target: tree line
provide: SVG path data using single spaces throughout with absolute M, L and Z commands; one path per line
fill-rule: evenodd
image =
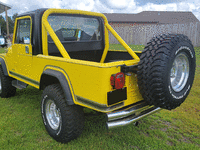
M 8 16 L 9 31 L 9 33 L 13 33 L 15 20 L 18 14 L 16 12 L 15 15 L 14 13 L 12 17 Z M 0 20 L 1 32 L 2 36 L 3 34 L 7 34 L 6 19 L 7 18 L 4 18 L 1 14 L 0 16 Z

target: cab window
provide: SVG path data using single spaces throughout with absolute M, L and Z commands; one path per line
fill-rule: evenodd
M 25 18 L 27 19 L 21 19 L 17 21 L 17 28 L 16 32 L 15 43 L 24 44 L 30 44 L 30 39 L 31 41 L 30 35 L 31 23 L 30 18 Z

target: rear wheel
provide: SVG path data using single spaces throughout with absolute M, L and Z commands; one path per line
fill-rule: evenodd
M 58 84 L 54 84 L 46 87 L 43 92 L 42 96 L 41 107 L 41 111 L 44 124 L 50 136 L 54 138 L 55 140 L 59 142 L 64 143 L 68 142 L 78 137 L 82 132 L 84 125 L 84 115 L 82 107 L 81 107 L 77 105 L 67 105 L 61 86 Z
M 178 35 L 171 34 L 169 35 L 163 35 L 153 38 L 147 45 L 142 53 L 140 59 L 141 59 L 138 65 L 138 83 L 140 91 L 145 101 L 151 105 L 154 105 L 163 108 L 171 110 L 177 107 L 182 103 L 183 103 L 189 93 L 193 83 L 195 71 L 196 62 L 195 57 L 195 52 L 191 42 L 185 35 L 178 34 Z
M 12 86 L 12 78 L 11 78 L 8 76 L 4 75 L 4 73 L 2 68 L 0 65 L 0 94 L 1 98 L 5 98 L 9 97 L 14 96 L 16 92 L 16 88 Z

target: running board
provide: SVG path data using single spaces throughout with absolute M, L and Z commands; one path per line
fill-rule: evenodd
M 112 112 L 106 113 L 107 120 L 106 125 L 107 129 L 110 129 L 115 127 L 128 125 L 128 124 L 136 122 L 141 119 L 156 112 L 161 110 L 161 108 L 160 107 L 150 106 L 148 105 L 143 101 L 139 103 L 137 103 L 134 105 L 132 105 L 127 108 L 118 110 Z
M 29 85 L 23 82 L 18 80 L 13 80 L 12 82 L 12 86 L 16 87 L 16 88 L 21 90 L 22 89 L 26 88 L 26 87 Z

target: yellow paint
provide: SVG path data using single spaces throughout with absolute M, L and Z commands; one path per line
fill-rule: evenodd
M 92 101 L 99 104 L 107 105 L 107 93 L 113 90 L 110 84 L 110 78 L 112 74 L 115 74 L 121 71 L 121 66 L 124 65 L 130 66 L 133 65 L 137 65 L 139 61 L 138 57 L 113 29 L 109 26 L 106 18 L 103 14 L 91 12 L 74 10 L 49 9 L 44 12 L 42 19 L 42 40 L 43 54 L 36 55 L 32 55 L 32 48 L 31 44 L 14 44 L 15 36 L 13 40 L 13 44 L 6 54 L 1 54 L 0 57 L 5 58 L 8 70 L 18 74 L 22 75 L 23 79 L 15 75 L 8 74 L 10 76 L 24 82 L 37 88 L 39 88 L 39 86 L 35 84 L 40 82 L 41 76 L 44 70 L 50 69 L 62 72 L 65 76 L 67 80 L 70 84 L 70 88 L 75 104 L 81 105 L 89 108 L 97 110 L 97 109 L 88 106 L 81 103 L 77 102 L 76 95 Z M 105 37 L 105 48 L 100 62 L 93 62 L 75 59 L 71 59 L 67 52 L 53 30 L 49 24 L 47 20 L 48 16 L 53 13 L 77 14 L 102 17 L 104 21 Z M 108 29 L 114 35 L 127 50 L 134 59 L 132 60 L 121 61 L 106 63 L 104 63 L 109 48 L 109 44 Z M 126 76 L 125 86 L 127 87 L 127 94 L 128 99 L 124 101 L 125 106 L 136 102 L 142 99 L 137 86 L 137 77 L 133 74 L 130 76 Z M 49 33 L 63 57 L 48 56 L 47 32 Z M 29 46 L 29 54 L 25 54 L 25 46 Z M 16 19 L 18 20 L 22 19 L 27 18 L 27 16 Z M 14 35 L 16 34 L 16 29 L 14 31 Z M 30 83 L 30 80 L 35 81 Z M 14 27 L 16 28 L 16 22 Z
M 125 78 L 126 82 L 125 85 L 127 88 L 127 99 L 129 100 L 125 101 L 125 105 L 129 105 L 133 103 L 134 101 L 134 103 L 139 101 L 143 99 L 140 93 L 139 92 L 138 86 L 137 83 L 137 74 L 131 73 L 131 76 L 126 76 L 126 80 Z
M 74 63 L 72 59 L 60 58 L 52 56 L 47 56 L 39 55 L 33 57 L 33 63 L 35 67 L 33 68 L 33 72 L 39 72 L 37 73 L 39 74 L 33 73 L 34 77 L 34 81 L 35 80 L 39 82 L 40 80 L 40 76 L 42 73 L 44 68 L 45 71 L 47 68 L 59 71 L 63 73 L 66 77 L 67 80 L 70 81 L 71 85 L 70 89 L 72 90 L 74 95 L 77 95 L 85 98 L 97 103 L 102 104 L 107 104 L 107 92 L 111 91 L 113 90 L 110 84 L 110 79 L 111 75 L 120 72 L 120 66 L 112 65 L 110 64 L 112 63 L 94 63 L 96 62 L 88 63 L 87 61 L 77 60 Z M 125 101 L 125 105 L 127 105 L 138 101 L 141 100 L 141 95 L 139 94 L 135 76 L 131 76 L 131 79 L 128 75 L 126 78 L 126 83 L 128 94 L 128 100 Z M 137 94 L 132 94 L 132 96 L 130 92 L 132 91 L 132 86 L 128 86 L 130 82 L 131 83 L 136 87 L 134 87 Z M 96 110 L 95 108 L 92 108 L 82 104 L 75 101 L 75 105 L 76 104 Z M 117 62 L 121 64 L 119 65 L 125 64 L 122 62 Z M 49 64 L 46 67 L 45 64 Z M 58 68 L 59 69 L 54 69 L 54 68 Z
M 32 47 L 31 42 L 28 44 L 15 43 L 16 36 L 13 36 L 12 47 L 9 48 L 7 53 L 9 58 L 7 59 L 10 60 L 6 62 L 8 62 L 8 65 L 11 71 L 13 71 L 25 76 L 30 77 L 30 70 L 32 63 Z M 30 42 L 32 39 L 31 40 L 32 30 L 32 20 L 30 16 L 26 16 L 22 17 L 16 18 L 14 31 L 14 35 L 16 35 L 17 29 L 17 24 L 18 20 L 25 19 L 30 19 Z M 27 54 L 26 52 L 26 48 L 27 48 L 29 52 Z

